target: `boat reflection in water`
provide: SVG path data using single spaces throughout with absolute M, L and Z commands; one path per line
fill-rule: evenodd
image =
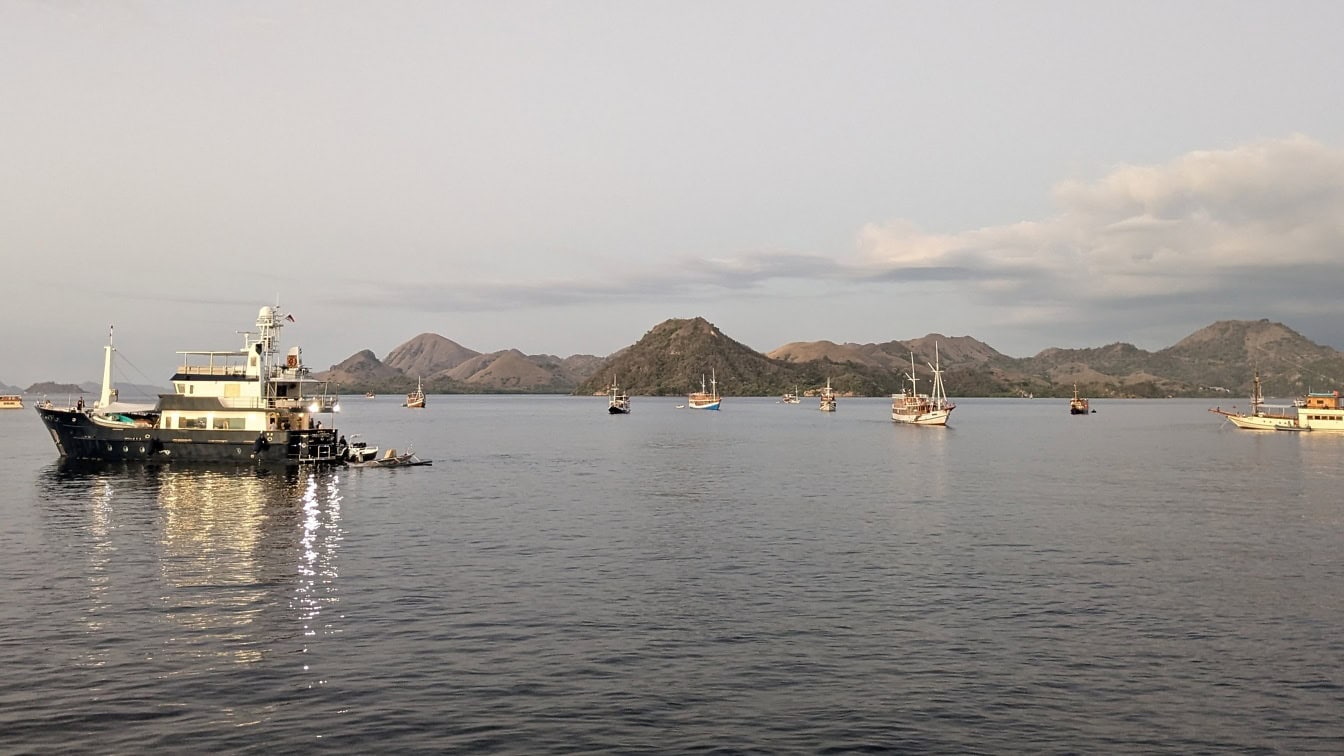
M 211 657 L 242 664 L 262 662 L 268 655 L 306 652 L 313 638 L 337 631 L 324 610 L 335 602 L 340 585 L 336 551 L 342 539 L 340 470 L 323 468 L 187 467 L 126 462 L 104 463 L 68 460 L 56 466 L 51 484 L 66 493 L 86 486 L 93 500 L 89 537 L 108 548 L 91 551 L 91 575 L 99 574 L 98 562 L 117 550 L 116 539 L 154 539 L 157 530 L 157 563 L 150 566 L 160 585 L 145 592 L 157 598 L 164 620 L 181 626 L 174 642 L 158 649 L 156 663 L 174 665 L 174 659 Z M 95 605 L 108 585 L 90 593 Z M 90 618 L 100 614 L 98 606 L 90 606 Z

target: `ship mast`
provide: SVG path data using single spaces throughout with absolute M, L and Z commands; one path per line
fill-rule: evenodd
M 103 408 L 108 407 L 116 395 L 116 391 L 112 385 L 112 355 L 114 351 L 113 342 L 113 326 L 109 325 L 109 340 L 105 348 L 105 359 L 100 396 L 98 407 Z

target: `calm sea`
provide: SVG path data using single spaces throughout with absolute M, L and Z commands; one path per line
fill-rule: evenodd
M 339 427 L 386 447 L 413 448 L 433 467 L 288 473 L 137 466 L 64 471 L 34 411 L 0 412 L 0 751 L 9 752 L 723 752 L 1344 752 L 1344 436 L 1234 431 L 1200 401 L 1093 401 L 1095 415 L 1070 417 L 1066 400 L 961 400 L 948 429 L 894 426 L 885 399 L 842 399 L 835 415 L 767 399 L 727 398 L 721 413 L 677 409 L 678 398 L 635 398 L 633 415 L 607 416 L 605 398 L 431 396 L 426 411 L 402 409 L 399 397 L 345 399 Z

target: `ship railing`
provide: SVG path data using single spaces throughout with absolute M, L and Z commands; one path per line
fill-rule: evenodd
M 314 395 L 301 397 L 270 397 L 266 398 L 246 397 L 217 397 L 221 405 L 228 409 L 266 409 L 296 411 L 310 411 L 329 412 L 333 410 L 338 402 L 338 398 L 334 395 Z
M 247 373 L 246 365 L 211 365 L 185 364 L 177 366 L 177 373 L 184 376 L 233 376 L 246 377 Z

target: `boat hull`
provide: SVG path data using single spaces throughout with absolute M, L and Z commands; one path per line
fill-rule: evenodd
M 700 401 L 690 400 L 686 406 L 691 409 L 710 410 L 720 410 L 720 400 L 706 401 Z
M 928 426 L 946 426 L 952 410 L 936 410 L 914 414 L 903 413 L 893 411 L 892 418 L 894 422 L 906 424 Z
M 629 414 L 630 410 L 629 407 L 609 406 L 608 412 L 613 415 L 620 414 Z
M 336 429 L 300 431 L 271 431 L 260 434 L 252 431 L 225 430 L 163 429 L 131 424 L 106 425 L 95 422 L 86 412 L 66 409 L 39 409 L 38 413 L 63 458 L 103 461 L 216 462 L 238 462 L 288 465 L 342 463 Z

